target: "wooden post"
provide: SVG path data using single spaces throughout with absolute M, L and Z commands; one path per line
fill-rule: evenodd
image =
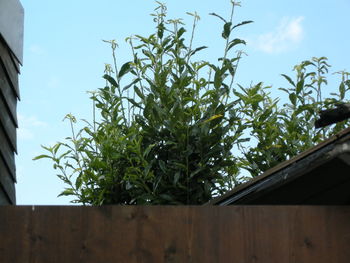
M 17 101 L 20 97 L 19 94 L 18 75 L 20 72 L 20 64 L 22 64 L 23 50 L 23 23 L 24 13 L 23 8 L 18 0 L 0 0 L 0 205 L 7 204 L 16 204 L 15 191 L 16 174 L 15 163 L 15 153 L 17 153 L 17 146 L 16 129 L 18 126 L 16 110 Z

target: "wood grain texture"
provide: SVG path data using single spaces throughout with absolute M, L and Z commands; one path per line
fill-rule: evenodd
M 257 262 L 293 262 L 298 263 L 315 262 L 320 263 L 326 262 L 349 263 L 350 253 L 349 247 L 350 235 L 350 207 L 268 206 L 189 207 L 155 206 L 151 207 L 123 206 L 89 207 L 21 207 L 9 206 L 0 208 L 0 262 L 151 262 L 236 262 L 240 263 Z

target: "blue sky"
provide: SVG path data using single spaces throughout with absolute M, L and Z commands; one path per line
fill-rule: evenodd
M 91 119 L 92 107 L 86 91 L 96 90 L 104 85 L 102 77 L 105 63 L 111 63 L 111 54 L 109 46 L 101 40 L 116 39 L 119 44 L 117 56 L 120 63 L 130 60 L 130 53 L 124 39 L 133 34 L 148 35 L 153 32 L 153 22 L 149 15 L 157 5 L 151 0 L 130 0 L 126 1 L 106 0 L 95 1 L 89 0 L 21 0 L 25 14 L 24 61 L 20 78 L 21 100 L 18 106 L 19 127 L 18 132 L 19 153 L 16 160 L 17 166 L 17 204 L 56 205 L 68 205 L 71 198 L 57 196 L 65 186 L 56 176 L 51 164 L 48 160 L 32 161 L 32 157 L 44 153 L 39 145 L 51 145 L 70 135 L 69 124 L 61 121 L 67 113 L 73 113 L 77 118 Z M 272 92 L 278 96 L 278 88 L 286 85 L 280 74 L 285 73 L 291 76 L 293 65 L 315 56 L 327 56 L 332 67 L 331 72 L 345 69 L 350 70 L 350 37 L 348 33 L 350 22 L 350 0 L 327 0 L 286 0 L 282 1 L 270 0 L 243 0 L 241 8 L 236 9 L 235 21 L 252 20 L 255 22 L 239 29 L 236 36 L 245 39 L 248 44 L 244 50 L 248 55 L 242 61 L 235 81 L 244 86 L 261 81 L 268 85 L 273 85 Z M 208 13 L 214 12 L 228 18 L 230 10 L 230 0 L 169 0 L 164 2 L 168 5 L 168 18 L 184 18 L 189 27 L 191 19 L 184 13 L 196 11 L 201 17 L 198 28 L 195 44 L 210 46 L 197 58 L 214 60 L 221 56 L 224 44 L 220 37 L 222 24 Z M 337 88 L 332 80 L 328 88 L 330 92 Z

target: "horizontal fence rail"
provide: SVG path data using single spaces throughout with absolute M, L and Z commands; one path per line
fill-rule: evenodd
M 93 207 L 55 206 L 2 206 L 0 210 L 0 262 L 167 262 L 235 262 L 239 263 L 256 262 L 328 262 L 350 262 L 350 207 L 316 206 L 229 206 L 225 207 L 161 206 L 115 206 Z

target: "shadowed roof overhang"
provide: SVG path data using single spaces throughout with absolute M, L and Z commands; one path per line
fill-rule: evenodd
M 313 205 L 346 205 L 350 204 L 350 128 L 347 128 L 334 136 L 297 156 L 272 168 L 261 175 L 244 184 L 238 186 L 231 191 L 222 196 L 215 199 L 208 203 L 210 205 L 232 205 L 234 204 L 255 205 L 259 204 L 264 205 L 274 204 L 279 205 L 294 205 L 298 204 Z

